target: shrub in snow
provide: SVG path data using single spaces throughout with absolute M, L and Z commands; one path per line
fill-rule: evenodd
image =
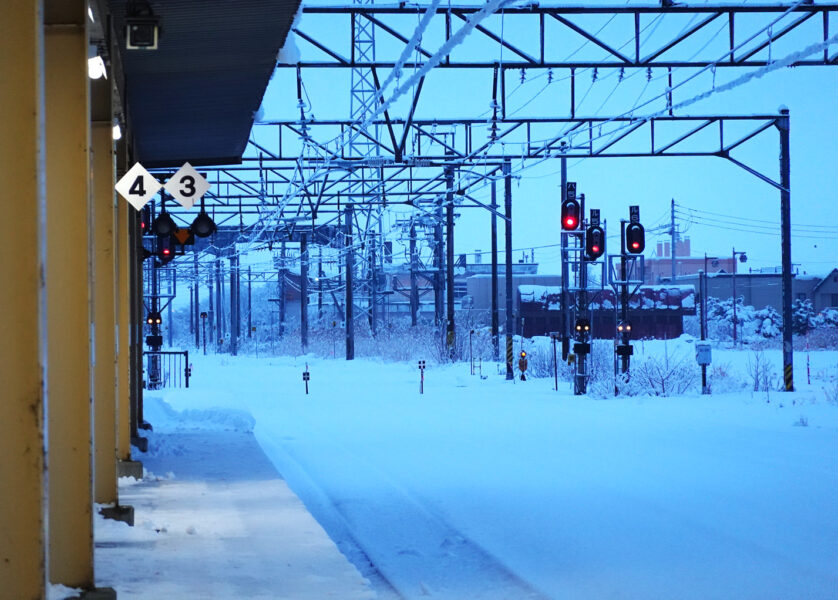
M 650 391 L 643 381 L 633 377 L 633 366 L 627 374 L 619 373 L 617 374 L 614 380 L 614 386 L 619 396 L 630 396 L 651 395 Z
M 683 316 L 683 329 L 684 333 L 692 336 L 696 338 L 700 337 L 700 317 L 696 315 L 697 316 Z
M 619 390 L 619 386 L 615 379 L 615 363 L 614 346 L 612 340 L 603 340 L 595 339 L 591 345 L 591 353 L 589 357 L 588 371 L 590 376 L 588 383 L 588 394 L 594 397 L 603 398 L 613 397 L 615 393 L 615 385 Z M 626 395 L 636 395 L 630 389 L 626 388 Z M 622 376 L 617 376 L 618 380 Z
M 838 309 L 828 308 L 812 318 L 812 322 L 813 328 L 806 337 L 807 345 L 814 348 L 833 349 L 838 348 Z
M 709 387 L 712 393 L 720 393 L 737 392 L 743 390 L 748 384 L 742 377 L 735 373 L 731 367 L 730 363 L 715 363 L 709 367 L 707 377 Z
M 751 307 L 743 307 L 751 311 L 746 310 L 746 320 L 743 325 L 743 330 L 742 337 L 750 343 L 766 340 L 772 340 L 780 338 L 782 334 L 782 318 L 778 311 L 771 306 L 767 306 L 760 310 L 755 310 Z
M 757 392 L 762 391 L 770 391 L 778 388 L 779 381 L 775 370 L 762 349 L 751 352 L 748 356 L 747 365 L 748 376 L 753 384 L 753 391 Z
M 707 316 L 707 333 L 709 338 L 721 341 L 732 340 L 733 330 L 733 304 L 731 299 L 721 300 L 714 297 L 708 297 L 706 302 Z M 742 316 L 737 304 L 737 322 L 741 324 Z
M 826 379 L 824 386 L 822 387 L 827 401 L 832 404 L 838 405 L 838 365 L 831 375 Z
M 826 308 L 813 318 L 813 325 L 820 327 L 827 327 L 838 328 L 838 309 L 832 308 Z
M 743 304 L 741 297 L 737 298 L 736 311 L 737 334 L 738 338 L 748 343 L 759 342 L 766 340 L 779 340 L 782 334 L 782 317 L 773 307 L 767 306 L 762 309 L 756 309 L 752 306 Z M 733 339 L 733 303 L 732 299 L 719 300 L 710 296 L 707 301 L 707 330 L 708 338 L 720 341 L 728 341 Z
M 792 329 L 794 334 L 800 335 L 804 335 L 810 331 L 813 327 L 815 314 L 811 301 L 807 299 L 795 299 L 792 303 Z
M 671 353 L 665 352 L 663 356 L 655 355 L 649 355 L 639 359 L 635 358 L 632 362 L 630 369 L 630 378 L 621 390 L 618 382 L 618 389 L 624 394 L 634 390 L 628 386 L 640 385 L 640 389 L 652 395 L 667 396 L 682 394 L 694 388 L 698 379 L 698 374 L 693 357 L 687 353 L 679 352 Z

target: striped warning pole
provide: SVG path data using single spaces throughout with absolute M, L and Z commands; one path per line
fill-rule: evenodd
M 514 379 L 513 364 L 513 339 L 511 335 L 507 334 L 506 337 L 506 379 L 510 380 Z

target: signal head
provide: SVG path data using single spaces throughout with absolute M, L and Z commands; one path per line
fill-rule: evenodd
M 591 226 L 586 230 L 585 245 L 585 252 L 587 260 L 596 260 L 605 252 L 605 231 L 599 226 Z
M 626 249 L 629 254 L 641 254 L 645 249 L 645 229 L 640 223 L 629 223 L 626 227 L 625 231 L 626 243 Z
M 152 228 L 154 233 L 159 237 L 168 237 L 172 235 L 178 227 L 169 213 L 165 211 L 162 211 L 153 222 Z
M 215 223 L 209 215 L 202 209 L 196 217 L 190 227 L 191 232 L 198 237 L 207 237 L 211 235 L 216 231 L 217 227 Z
M 561 206 L 561 228 L 566 231 L 570 231 L 575 230 L 579 227 L 581 219 L 581 207 L 578 201 L 574 199 L 566 199 Z

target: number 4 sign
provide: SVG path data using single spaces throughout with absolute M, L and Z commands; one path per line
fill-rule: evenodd
M 152 199 L 162 186 L 140 163 L 136 163 L 117 183 L 115 187 L 116 191 L 128 201 L 137 211 L 141 210 L 146 203 Z
M 208 190 L 210 185 L 203 176 L 199 173 L 187 162 L 169 179 L 163 187 L 180 204 L 186 209 L 190 209 Z

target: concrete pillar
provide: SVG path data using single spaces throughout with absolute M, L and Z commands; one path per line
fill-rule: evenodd
M 114 164 L 110 81 L 104 78 L 91 82 L 91 135 L 93 187 L 93 259 L 92 263 L 94 338 L 93 366 L 94 430 L 94 497 L 96 502 L 104 504 L 116 504 L 118 500 L 116 456 L 117 373 L 116 368 L 116 281 L 115 238 L 116 224 Z
M 130 306 L 130 276 L 132 255 L 130 249 L 129 227 L 132 208 L 126 201 L 116 205 L 117 220 L 115 245 L 117 268 L 116 293 L 117 343 L 117 456 L 120 464 L 131 461 L 131 449 L 130 445 L 131 431 L 130 414 L 131 410 L 130 359 Z M 120 474 L 126 474 L 120 470 Z M 142 472 L 140 466 L 140 477 Z
M 43 226 L 46 197 L 43 167 L 45 148 L 44 132 L 43 45 L 41 3 L 27 0 L 13 0 L 4 3 L 4 14 L 0 24 L 0 105 L 0 180 L 12 186 L 15 200 L 3 201 L 4 221 L 15 226 L 6 227 L 0 241 L 0 313 L 0 379 L 3 387 L 0 416 L 4 431 L 0 439 L 0 524 L 0 580 L 4 597 L 32 600 L 45 597 L 46 572 L 45 503 L 45 445 L 43 425 L 46 408 L 44 374 L 45 292 L 43 275 L 45 246 Z
M 49 511 L 49 577 L 52 582 L 85 589 L 94 588 L 93 560 L 91 398 L 91 356 L 90 231 L 89 88 L 87 72 L 87 14 L 85 1 L 77 0 L 60 2 L 48 0 L 45 4 L 44 36 L 45 51 L 47 215 L 46 223 L 47 245 L 46 283 L 47 287 L 47 382 L 50 404 L 48 415 Z

